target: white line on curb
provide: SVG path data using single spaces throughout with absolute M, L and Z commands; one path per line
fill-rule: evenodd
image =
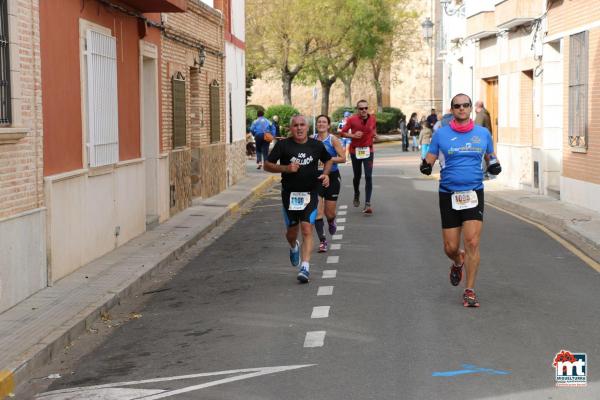
M 312 331 L 306 333 L 305 341 L 304 343 L 304 347 L 322 347 L 324 344 L 324 340 L 326 333 L 326 331 Z
M 333 292 L 334 286 L 320 286 L 318 289 L 317 296 L 328 296 L 333 294 Z
M 311 316 L 312 319 L 323 318 L 328 318 L 330 309 L 330 306 L 317 306 L 313 308 Z
M 323 270 L 322 280 L 323 279 L 329 279 L 336 278 L 337 272 L 337 270 Z

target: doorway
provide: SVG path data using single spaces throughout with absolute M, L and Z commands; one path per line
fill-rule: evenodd
M 158 189 L 158 166 L 159 144 L 158 101 L 157 62 L 156 58 L 148 57 L 144 55 L 142 58 L 141 75 L 141 126 L 142 132 L 143 154 L 145 161 L 146 203 L 146 228 L 150 229 L 158 224 L 159 218 Z
M 492 128 L 492 135 L 494 144 L 494 148 L 497 149 L 498 135 L 498 77 L 487 79 L 484 80 L 485 84 L 485 108 L 489 111 Z

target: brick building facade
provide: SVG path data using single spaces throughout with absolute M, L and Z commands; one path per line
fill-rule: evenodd
M 8 0 L 1 3 L 0 12 L 3 46 L 0 46 L 3 75 L 0 124 L 0 312 L 10 307 L 45 286 L 47 277 L 46 270 L 45 221 L 46 216 L 43 194 L 43 150 L 42 135 L 43 131 L 39 19 L 39 0 Z
M 198 0 L 187 0 L 187 12 L 179 14 L 163 14 L 164 30 L 161 43 L 162 61 L 161 77 L 162 97 L 162 124 L 161 149 L 170 154 L 169 176 L 170 202 L 171 215 L 190 206 L 192 198 L 206 198 L 218 193 L 227 187 L 227 152 L 225 122 L 225 81 L 224 20 L 220 12 Z

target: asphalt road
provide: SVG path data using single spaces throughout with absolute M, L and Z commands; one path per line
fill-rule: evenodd
M 274 189 L 202 247 L 190 250 L 189 261 L 182 260 L 179 271 L 156 283 L 153 294 L 141 295 L 114 312 L 125 316 L 114 326 L 107 321 L 79 340 L 40 375 L 60 371 L 61 379 L 40 379 L 23 388 L 22 399 L 34 393 L 63 390 L 38 397 L 45 400 L 80 399 L 307 399 L 600 399 L 600 275 L 537 228 L 490 207 L 485 210 L 481 268 L 476 289 L 482 306 L 476 310 L 462 307 L 462 287 L 452 287 L 448 280 L 449 261 L 443 256 L 437 200 L 437 181 L 419 176 L 416 153 L 399 153 L 399 146 L 387 144 L 376 149 L 373 204 L 374 214 L 368 217 L 352 206 L 351 171 L 348 166 L 342 168 L 343 179 L 340 206 L 347 206 L 340 238 L 329 241 L 342 247 L 312 257 L 310 284 L 299 285 L 288 259 L 278 188 Z M 587 388 L 555 388 L 552 360 L 561 349 L 587 354 L 589 364 Z M 108 384 L 92 390 L 80 388 Z M 186 375 L 185 379 L 161 380 Z

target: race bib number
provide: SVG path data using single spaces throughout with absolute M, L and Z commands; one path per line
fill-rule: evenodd
M 319 160 L 318 163 L 318 170 L 320 171 L 324 170 L 324 164 L 323 162 Z
M 294 211 L 300 211 L 305 209 L 309 203 L 311 197 L 309 192 L 291 192 L 289 206 L 289 210 Z
M 458 192 L 453 193 L 451 198 L 452 200 L 452 208 L 455 210 L 459 210 L 470 209 L 478 206 L 478 200 L 477 193 L 473 190 L 470 191 Z
M 366 159 L 370 157 L 370 147 L 357 147 L 355 150 L 355 154 L 357 159 Z

